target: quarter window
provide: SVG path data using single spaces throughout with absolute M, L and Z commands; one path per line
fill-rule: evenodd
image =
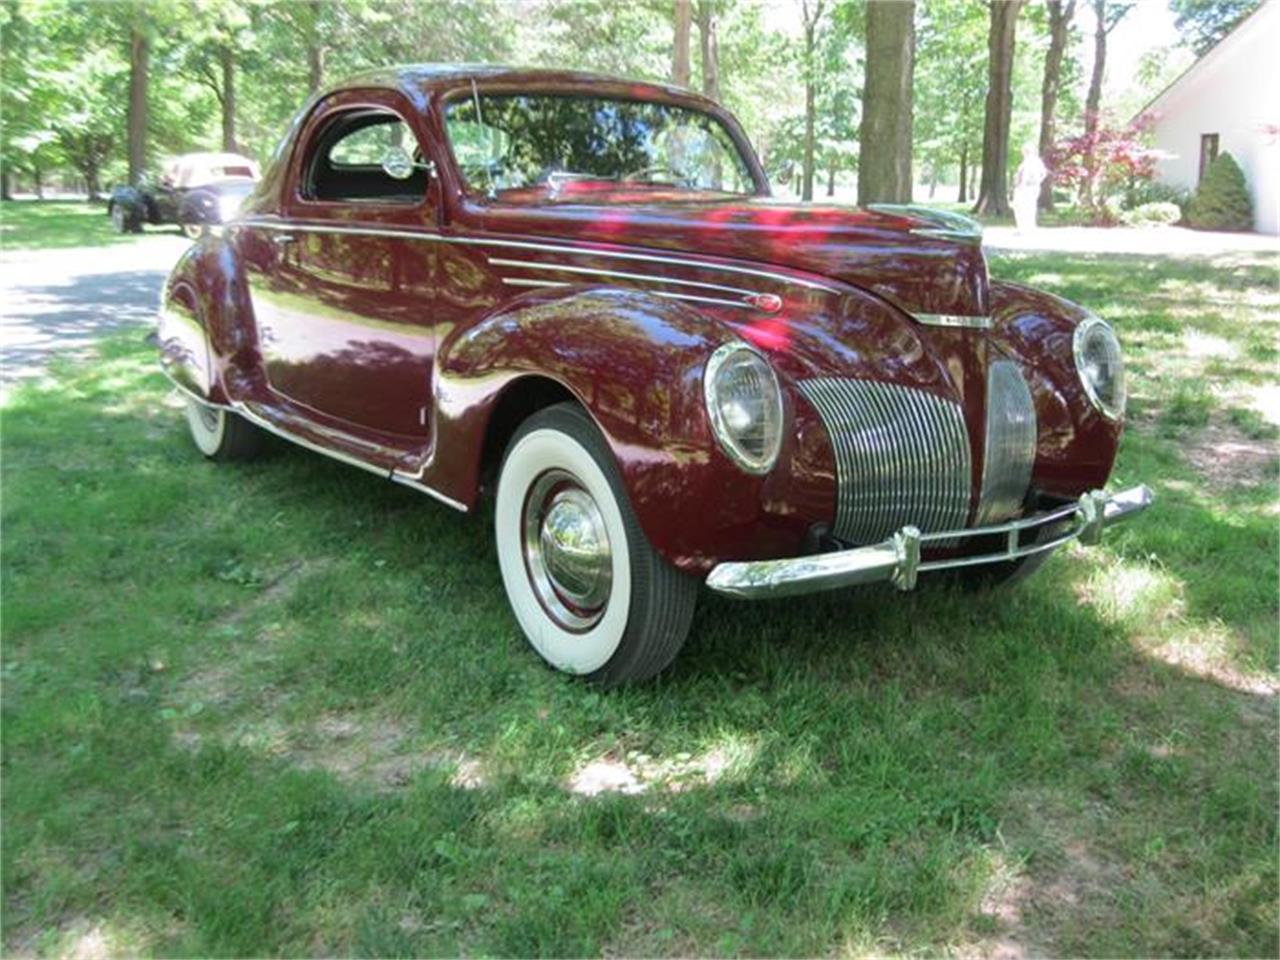
M 397 114 L 385 110 L 359 109 L 339 114 L 328 122 L 313 139 L 309 155 L 304 159 L 303 196 L 307 200 L 417 204 L 423 200 L 428 186 L 429 168 L 413 133 Z M 410 158 L 413 163 L 406 177 L 394 177 L 386 170 L 388 157 L 399 153 Z

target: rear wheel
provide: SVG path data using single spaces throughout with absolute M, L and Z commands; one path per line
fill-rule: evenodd
M 608 445 L 588 416 L 574 404 L 559 404 L 534 414 L 517 431 L 507 448 L 499 476 L 495 513 L 495 533 L 500 568 L 512 610 L 531 645 L 553 667 L 609 686 L 654 676 L 672 661 L 686 638 L 696 602 L 698 581 L 675 569 L 651 547 L 634 514 Z
M 225 408 L 203 403 L 188 396 L 186 415 L 192 439 L 199 450 L 209 459 L 220 462 L 252 460 L 262 452 L 266 437 L 261 430 Z

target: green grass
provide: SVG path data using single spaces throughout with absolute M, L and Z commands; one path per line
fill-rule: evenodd
M 14 390 L 3 412 L 3 952 L 189 955 L 287 954 L 714 955 L 987 952 L 1004 942 L 1041 955 L 1277 955 L 1277 498 L 1274 444 L 1252 461 L 1220 445 L 1261 429 L 1254 401 L 1273 378 L 1279 309 L 1273 268 L 1257 258 L 1222 263 L 1057 256 L 1004 258 L 994 269 L 1084 301 L 1115 323 L 1129 350 L 1133 415 L 1113 482 L 1153 484 L 1158 506 L 1093 550 L 1070 548 L 1021 589 L 982 597 L 935 586 L 905 596 L 877 588 L 760 606 L 703 597 L 690 642 L 672 670 L 653 685 L 603 694 L 544 670 L 520 636 L 503 599 L 486 512 L 469 519 L 367 475 L 292 448 L 253 466 L 217 467 L 199 458 L 140 332 L 103 343 L 97 363 L 57 367 L 52 381 Z M 636 781 L 642 792 L 575 793 L 591 769 Z
M 115 245 L 136 242 L 137 235 L 117 233 L 111 223 L 105 203 L 92 203 L 73 201 L 0 201 L 0 250 L 32 250 Z M 143 227 L 145 234 L 180 234 L 178 228 L 172 225 Z

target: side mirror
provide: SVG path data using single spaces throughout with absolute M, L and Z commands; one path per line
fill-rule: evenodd
M 415 166 L 413 159 L 402 147 L 394 146 L 388 148 L 382 157 L 381 166 L 384 172 L 394 179 L 403 181 L 408 179 L 412 176 Z

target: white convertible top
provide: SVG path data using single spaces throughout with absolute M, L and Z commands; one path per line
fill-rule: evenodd
M 162 169 L 162 178 L 168 185 L 178 188 L 190 188 L 220 181 L 239 179 L 255 181 L 259 178 L 259 167 L 253 160 L 238 154 L 209 152 L 187 154 L 167 160 Z

